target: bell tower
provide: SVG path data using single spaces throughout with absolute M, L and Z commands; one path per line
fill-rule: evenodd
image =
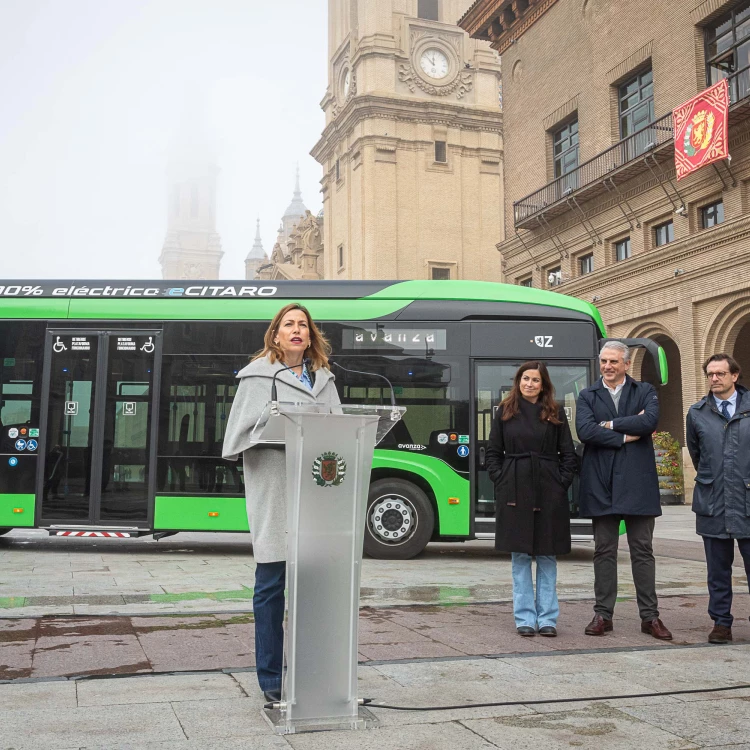
M 159 260 L 162 267 L 162 277 L 166 279 L 218 279 L 220 275 L 220 264 L 223 254 L 220 237 L 216 228 L 217 181 L 219 170 L 204 120 L 203 111 L 195 102 L 190 102 L 183 116 L 182 128 L 177 134 L 167 169 L 168 203 L 167 233 Z
M 328 86 L 321 104 L 327 125 L 311 153 L 323 167 L 325 279 L 444 278 L 501 280 L 500 258 L 495 245 L 503 237 L 502 136 L 499 57 L 486 43 L 472 40 L 456 23 L 471 2 L 464 0 L 329 0 L 329 59 Z

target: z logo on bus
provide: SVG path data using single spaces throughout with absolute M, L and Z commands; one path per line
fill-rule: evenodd
M 312 470 L 312 475 L 317 485 L 322 487 L 339 486 L 344 479 L 346 472 L 346 463 L 344 459 L 334 452 L 326 452 L 314 460 Z
M 552 336 L 543 336 L 535 336 L 534 342 L 538 347 L 545 348 L 553 348 Z

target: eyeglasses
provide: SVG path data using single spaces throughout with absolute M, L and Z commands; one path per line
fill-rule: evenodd
M 731 373 L 725 371 L 721 371 L 719 372 L 707 373 L 706 378 L 710 380 L 716 378 L 722 379 Z

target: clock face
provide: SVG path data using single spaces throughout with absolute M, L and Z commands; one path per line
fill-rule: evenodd
M 440 50 L 436 48 L 429 48 L 422 53 L 420 60 L 420 65 L 425 74 L 434 79 L 441 79 L 447 77 L 449 70 L 449 62 L 447 56 Z

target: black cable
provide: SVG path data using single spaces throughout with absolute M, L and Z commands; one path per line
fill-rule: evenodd
M 363 704 L 375 708 L 405 711 L 437 711 L 478 708 L 517 706 L 583 702 L 588 701 L 597 701 L 680 695 L 750 689 L 750 684 L 740 684 L 742 685 L 697 689 L 690 689 L 671 691 L 644 693 L 621 695 L 534 700 L 526 700 L 499 702 L 467 704 L 446 706 L 414 707 L 394 706 L 377 702 L 373 699 L 363 699 Z

